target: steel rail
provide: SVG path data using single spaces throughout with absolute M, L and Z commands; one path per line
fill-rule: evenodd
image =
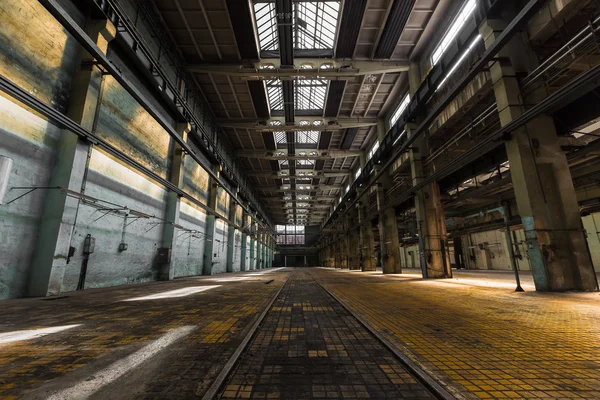
M 233 354 L 229 359 L 224 367 L 202 398 L 202 400 L 208 400 L 215 399 L 219 391 L 224 385 L 228 377 L 241 357 L 244 351 L 248 346 L 250 342 L 254 337 L 260 325 L 286 285 L 291 275 L 290 273 L 277 292 L 270 301 L 260 315 L 256 318 L 249 331 Z M 269 283 L 274 280 L 269 281 L 264 283 Z
M 433 396 L 439 400 L 460 400 L 467 399 L 456 390 L 451 393 L 446 386 L 433 377 L 421 363 L 412 359 L 405 354 L 395 345 L 391 342 L 369 323 L 365 318 L 358 314 L 353 312 L 342 300 L 313 277 L 312 273 L 308 273 L 316 284 L 320 286 L 326 293 L 338 303 L 383 345 L 388 350 L 392 353 L 416 380 L 426 388 Z M 406 352 L 408 349 L 402 349 Z
M 85 32 L 66 12 L 55 0 L 38 0 L 54 17 L 105 69 L 161 126 L 202 168 L 206 170 L 210 177 L 214 179 L 246 212 L 250 213 L 250 211 L 236 195 L 233 191 L 228 188 L 217 174 L 212 170 L 212 166 L 205 163 L 194 151 L 191 147 L 177 132 L 159 111 L 155 109 L 139 90 L 132 84 L 98 47 Z

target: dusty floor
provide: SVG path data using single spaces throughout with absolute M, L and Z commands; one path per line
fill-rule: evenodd
M 323 286 L 353 312 L 460 398 L 600 398 L 600 293 L 535 293 L 530 276 L 523 274 L 524 293 L 515 293 L 512 273 L 474 271 L 456 272 L 453 280 L 423 280 L 416 269 L 397 275 L 314 268 L 298 269 L 264 270 L 69 293 L 57 298 L 1 301 L 3 317 L 0 321 L 0 399 L 119 398 L 199 398 L 207 390 L 257 318 L 280 289 L 284 287 L 221 394 L 229 398 L 393 398 L 428 395 L 357 320 L 319 286 Z
M 454 271 L 454 279 L 442 280 L 423 280 L 418 270 L 405 270 L 402 275 L 383 275 L 379 272 L 364 273 L 345 270 L 313 269 L 311 274 L 355 313 L 361 315 L 368 323 L 429 372 L 441 380 L 461 398 L 577 398 L 600 399 L 600 293 L 535 293 L 530 273 L 522 273 L 523 293 L 515 293 L 514 276 L 509 272 L 483 271 Z

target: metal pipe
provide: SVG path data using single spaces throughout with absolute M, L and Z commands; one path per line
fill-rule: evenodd
M 509 257 L 511 262 L 511 266 L 513 270 L 515 275 L 516 287 L 515 292 L 525 292 L 521 286 L 519 273 L 515 257 L 509 222 L 511 217 L 510 214 L 510 205 L 507 203 L 505 203 L 502 208 L 502 213 L 504 218 L 505 228 L 505 235 L 509 252 Z

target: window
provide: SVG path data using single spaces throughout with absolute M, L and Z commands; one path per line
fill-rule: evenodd
M 367 155 L 367 160 L 370 160 L 378 149 L 380 145 L 378 141 L 375 141 L 374 145 L 372 146 Z
M 258 37 L 261 50 L 278 50 L 278 40 L 277 25 L 275 7 L 275 2 L 272 3 L 258 3 L 254 4 L 254 9 L 256 21 Z
M 291 244 L 301 245 L 305 244 L 305 227 L 302 225 L 276 225 L 277 243 L 282 244 L 293 245 Z
M 289 167 L 289 163 L 287 159 L 283 160 L 279 160 L 279 164 L 280 168 L 284 168 L 283 167 L 287 168 Z
M 432 54 L 431 59 L 432 66 L 436 65 L 452 42 L 460 32 L 469 17 L 475 9 L 477 4 L 477 0 L 467 0 L 466 4 L 462 8 L 458 15 Z
M 333 49 L 335 38 L 339 9 L 339 2 L 330 1 L 326 2 L 321 1 L 319 2 L 314 1 L 312 2 L 295 2 L 295 26 L 294 37 L 295 43 L 294 47 L 298 49 Z
M 314 161 L 312 160 L 300 159 L 302 160 L 296 160 L 298 166 L 307 166 L 314 167 Z
M 294 85 L 295 93 L 295 110 L 322 110 L 324 106 L 328 81 L 320 79 L 300 79 L 295 81 Z
M 274 137 L 276 144 L 284 144 L 287 142 L 286 133 L 287 132 L 283 132 L 279 131 L 278 132 L 274 132 Z
M 355 179 L 356 179 L 361 175 L 362 171 L 363 170 L 359 167 L 355 174 Z
M 267 92 L 269 104 L 271 110 L 283 110 L 283 93 L 281 81 L 277 80 L 267 80 L 266 82 Z
M 317 131 L 299 131 L 297 132 L 296 133 L 296 143 L 303 144 L 316 144 L 318 141 L 319 136 L 319 132 Z
M 390 126 L 394 126 L 410 103 L 410 96 L 408 93 L 403 99 L 396 109 L 392 115 L 390 119 Z

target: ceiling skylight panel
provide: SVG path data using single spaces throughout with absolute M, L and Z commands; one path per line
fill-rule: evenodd
M 278 131 L 279 132 L 274 132 L 274 137 L 276 144 L 284 144 L 287 142 L 286 137 L 286 132 Z
M 254 9 L 260 48 L 262 51 L 269 50 L 278 50 L 278 45 L 277 24 L 275 8 L 275 3 L 254 3 Z
M 432 65 L 435 65 L 441 58 L 456 36 L 460 33 L 466 22 L 477 6 L 477 0 L 467 0 L 467 1 L 450 27 L 432 54 L 431 59 Z
M 319 132 L 317 131 L 299 131 L 297 132 L 296 133 L 296 143 L 303 144 L 316 144 L 318 141 L 319 136 Z
M 307 2 L 303 1 L 294 3 L 295 9 L 295 31 L 294 29 L 295 48 L 300 49 L 333 49 L 335 38 L 339 13 L 339 2 L 332 1 L 324 2 Z
M 294 85 L 295 91 L 295 100 L 296 110 L 319 110 L 323 109 L 325 101 L 327 88 L 327 81 L 318 79 L 312 79 L 308 80 L 297 80 Z
M 274 110 L 283 110 L 283 93 L 281 81 L 277 80 L 268 80 L 266 81 L 268 100 L 269 98 L 269 103 L 271 111 Z

